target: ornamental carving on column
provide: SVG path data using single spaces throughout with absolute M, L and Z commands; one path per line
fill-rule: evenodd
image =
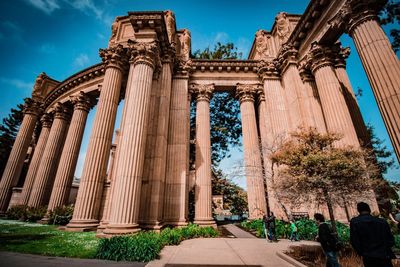
M 330 48 L 319 45 L 317 42 L 312 42 L 310 50 L 306 57 L 306 63 L 310 68 L 313 74 L 318 69 L 325 66 L 332 65 L 333 65 L 334 61 L 334 54 L 332 50 Z
M 54 119 L 59 119 L 68 121 L 71 117 L 71 109 L 65 104 L 59 102 L 55 105 L 54 110 Z
M 42 103 L 41 101 L 35 100 L 31 98 L 25 98 L 24 102 L 25 101 L 23 109 L 23 113 L 26 114 L 31 114 L 37 116 L 38 116 L 43 112 Z
M 52 122 L 53 122 L 53 118 L 50 113 L 47 113 L 43 114 L 40 120 L 42 124 L 42 128 L 51 128 Z
M 180 45 L 180 56 L 183 61 L 186 61 L 190 59 L 191 43 L 191 35 L 189 30 L 185 29 L 184 29 L 182 33 L 179 37 Z
M 196 95 L 196 101 L 207 101 L 209 102 L 212 96 L 214 89 L 214 84 L 201 84 L 191 83 L 189 87 L 190 93 Z
M 280 12 L 275 18 L 276 25 L 277 29 L 277 34 L 279 38 L 279 43 L 281 44 L 285 43 L 288 39 L 290 35 L 290 23 L 288 18 L 287 17 L 287 13 L 283 12 Z
M 44 72 L 43 72 L 39 74 L 35 81 L 35 82 L 32 93 L 32 98 L 36 100 L 41 101 L 43 100 L 44 89 L 45 83 L 45 79 L 48 78 L 47 74 Z
M 298 50 L 294 48 L 294 46 L 290 44 L 284 44 L 281 48 L 277 57 L 278 66 L 282 72 L 283 72 L 288 65 L 288 64 L 292 63 L 296 64 L 297 62 L 297 60 Z
M 314 77 L 311 72 L 310 67 L 310 63 L 312 62 L 307 62 L 307 59 L 305 59 L 300 62 L 298 67 L 300 76 L 303 82 L 307 82 L 315 80 L 314 79 Z
M 111 29 L 111 33 L 112 31 L 111 36 L 109 42 L 109 46 L 113 46 L 111 45 L 115 44 L 116 40 L 118 27 L 118 23 L 117 18 L 112 24 Z
M 74 106 L 74 110 L 83 110 L 87 112 L 95 105 L 95 101 L 82 91 L 81 90 L 78 94 L 70 97 L 71 102 Z
M 260 88 L 262 88 L 260 84 L 242 84 L 238 83 L 236 87 L 236 98 L 238 98 L 241 104 L 242 103 L 247 101 L 254 102 L 255 100 L 255 96 L 257 92 Z
M 130 57 L 129 61 L 135 65 L 140 64 L 145 64 L 149 66 L 155 70 L 155 69 L 161 65 L 160 58 L 160 51 L 159 46 L 157 41 L 147 42 L 140 42 L 133 40 L 128 40 L 128 42 Z
M 170 10 L 166 10 L 168 11 L 165 11 L 165 19 L 167 32 L 169 40 L 169 41 L 171 44 L 175 43 L 175 17 L 174 13 Z
M 127 53 L 126 49 L 120 44 L 117 45 L 106 49 L 99 49 L 99 55 L 102 59 L 103 63 L 105 63 L 106 67 L 115 67 L 120 69 L 124 69 L 127 68 L 127 56 L 126 58 Z
M 263 78 L 270 77 L 279 78 L 279 67 L 278 69 L 279 64 L 277 60 L 270 61 L 266 61 L 262 60 L 258 63 L 258 75 Z
M 265 30 L 261 30 L 261 29 L 257 31 L 255 36 L 256 36 L 255 40 L 256 44 L 256 50 L 260 58 L 261 59 L 269 57 L 270 55 L 269 53 L 268 40 L 270 37 Z
M 336 57 L 335 58 L 335 67 L 340 67 L 345 68 L 346 66 L 346 61 L 350 54 L 350 47 L 339 47 L 337 53 L 335 53 Z

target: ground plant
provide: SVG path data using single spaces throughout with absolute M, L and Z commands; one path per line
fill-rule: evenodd
M 48 224 L 63 225 L 67 225 L 72 218 L 74 208 L 71 204 L 70 206 L 63 206 L 57 207 L 50 212 L 49 215 L 49 219 Z

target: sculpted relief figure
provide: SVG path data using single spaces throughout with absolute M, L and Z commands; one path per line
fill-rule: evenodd
M 44 92 L 43 93 L 44 82 L 45 84 L 45 79 L 47 76 L 45 72 L 43 72 L 39 74 L 35 81 L 35 82 L 32 93 L 32 97 L 35 98 L 39 98 L 41 99 Z
M 260 58 L 262 59 L 270 56 L 269 52 L 268 41 L 269 36 L 267 36 L 267 32 L 264 30 L 258 30 L 256 33 L 256 50 Z
M 286 42 L 288 40 L 290 31 L 290 25 L 289 20 L 287 17 L 287 13 L 283 12 L 279 12 L 275 19 L 277 30 L 277 36 L 278 34 L 280 44 L 282 44 Z
M 184 29 L 182 34 L 180 37 L 181 57 L 182 55 L 183 60 L 189 60 L 190 54 L 191 43 L 191 39 L 190 32 L 186 29 Z
M 168 36 L 170 43 L 174 43 L 174 39 L 175 29 L 175 17 L 173 12 L 169 10 L 168 9 L 165 13 L 165 17 L 166 25 Z
M 115 43 L 116 35 L 117 35 L 118 23 L 116 19 L 112 24 L 111 28 L 112 32 L 109 43 L 110 45 L 114 43 Z

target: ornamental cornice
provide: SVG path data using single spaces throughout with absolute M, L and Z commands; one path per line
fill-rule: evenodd
M 196 95 L 196 101 L 205 101 L 209 102 L 212 96 L 214 89 L 214 84 L 203 84 L 191 83 L 189 87 L 190 93 Z
M 320 45 L 316 42 L 315 42 L 311 44 L 311 46 L 310 50 L 306 57 L 306 66 L 309 66 L 310 69 L 313 74 L 315 74 L 315 71 L 322 67 L 327 66 L 333 66 L 334 64 L 334 54 L 332 50 L 330 48 Z
M 71 110 L 67 105 L 60 102 L 58 102 L 54 107 L 54 119 L 59 119 L 69 121 L 71 117 Z
M 82 91 L 79 92 L 79 93 L 73 96 L 70 96 L 71 102 L 73 104 L 74 108 L 74 110 L 82 110 L 88 112 L 89 112 L 91 108 L 95 105 L 95 101 L 92 100 L 92 98 Z
M 52 90 L 46 98 L 44 104 L 45 107 L 49 106 L 53 102 L 60 96 L 65 93 L 81 84 L 104 75 L 105 71 L 105 65 L 102 63 L 100 63 L 85 69 L 71 76 L 65 80 L 58 86 Z
M 29 98 L 25 98 L 24 102 L 25 101 L 23 109 L 23 113 L 26 114 L 30 114 L 35 116 L 39 116 L 43 111 L 42 104 L 42 102 L 35 99 Z
M 117 44 L 117 45 L 110 47 L 106 49 L 99 49 L 99 55 L 102 59 L 103 63 L 104 63 L 106 68 L 111 67 L 117 68 L 121 70 L 122 71 L 126 69 L 128 65 L 127 62 L 127 51 L 121 44 Z
M 53 122 L 53 118 L 50 113 L 47 113 L 43 114 L 40 120 L 42 124 L 42 128 L 51 128 L 52 122 Z
M 134 65 L 143 64 L 147 65 L 154 69 L 154 70 L 161 65 L 160 58 L 160 50 L 157 41 L 147 42 L 140 42 L 133 40 L 128 40 L 128 44 L 130 57 L 129 58 L 129 62 Z
M 257 92 L 261 86 L 260 84 L 242 84 L 238 83 L 236 87 L 236 98 L 238 98 L 240 102 L 241 103 L 246 102 L 248 101 L 253 102 L 255 101 L 255 97 Z
M 258 65 L 259 61 L 257 60 L 218 60 L 196 59 L 192 59 L 191 62 L 192 71 L 199 71 L 203 72 L 208 71 L 212 72 L 215 71 L 220 72 L 224 71 L 231 72 L 250 72 L 257 73 L 258 69 Z

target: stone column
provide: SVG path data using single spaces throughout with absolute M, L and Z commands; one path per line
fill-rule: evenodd
M 28 206 L 35 207 L 46 205 L 48 203 L 54 181 L 55 175 L 59 161 L 61 151 L 63 147 L 70 118 L 70 110 L 65 104 L 57 103 L 54 109 L 54 119 L 46 145 L 36 175 L 32 188 L 31 194 L 28 202 Z
M 63 150 L 62 151 L 60 162 L 58 167 L 54 184 L 48 207 L 49 212 L 55 208 L 66 204 L 68 199 L 72 182 L 74 175 L 84 131 L 89 110 L 90 110 L 91 104 L 90 98 L 85 93 L 81 92 L 77 95 L 72 97 L 71 100 L 74 106 L 74 110 Z
M 266 201 L 265 196 L 266 196 L 263 173 L 262 168 L 262 164 L 256 118 L 254 103 L 255 100 L 254 95 L 257 93 L 258 85 L 242 84 L 237 84 L 236 95 L 239 98 L 242 122 L 244 154 L 245 170 L 247 186 L 249 213 L 249 219 L 258 219 L 263 217 L 266 213 Z
M 99 222 L 98 216 L 106 171 L 112 140 L 117 109 L 119 101 L 123 71 L 125 64 L 125 51 L 121 44 L 106 50 L 100 50 L 100 54 L 106 66 L 106 69 L 98 103 L 95 117 L 87 151 L 73 216 L 73 218 L 67 226 L 67 230 L 72 231 L 93 230 L 98 226 Z
M 308 55 L 308 63 L 311 67 L 312 72 L 315 77 L 325 119 L 328 132 L 337 133 L 344 137 L 335 143 L 340 146 L 347 145 L 358 147 L 359 145 L 358 139 L 351 118 L 350 113 L 345 101 L 340 84 L 335 72 L 332 52 L 329 48 L 323 47 L 314 42 Z
M 369 80 L 392 143 L 398 160 L 400 161 L 400 67 L 400 62 L 393 50 L 389 41 L 386 35 L 378 22 L 376 11 L 381 9 L 379 5 L 386 1 L 365 1 L 353 0 L 349 5 L 351 11 L 348 26 L 348 32 L 353 39 L 358 53 Z
M 322 133 L 326 133 L 326 127 L 325 120 L 322 109 L 321 104 L 320 98 L 318 92 L 317 86 L 314 78 L 311 73 L 308 69 L 302 68 L 300 71 L 301 78 L 304 84 L 305 89 L 310 106 L 310 107 L 312 114 L 312 118 L 314 121 L 314 126 L 318 132 Z
M 214 225 L 215 223 L 212 217 L 212 194 L 211 181 L 212 177 L 211 172 L 211 150 L 210 127 L 210 104 L 209 102 L 214 88 L 214 84 L 200 85 L 202 84 L 191 84 L 191 89 L 196 92 L 196 150 L 195 161 L 196 171 L 195 194 L 195 216 L 194 223 L 201 225 Z
M 159 91 L 157 95 L 157 114 L 154 115 L 154 123 L 153 142 L 150 144 L 153 146 L 154 152 L 150 161 L 152 165 L 150 166 L 148 175 L 149 193 L 146 199 L 142 197 L 141 204 L 141 224 L 144 228 L 159 230 L 162 226 L 162 216 L 164 197 L 164 192 L 166 172 L 168 127 L 170 108 L 170 102 L 172 79 L 172 55 L 167 54 L 162 59 L 162 69 L 159 79 Z
M 41 119 L 42 127 L 40 135 L 31 161 L 23 187 L 20 198 L 19 203 L 21 205 L 27 205 L 29 200 L 33 185 L 40 162 L 44 152 L 45 148 L 49 135 L 53 119 L 50 114 L 44 114 Z
M 189 75 L 185 69 L 179 68 L 174 76 L 172 80 L 172 86 L 170 104 L 170 108 L 167 154 L 165 185 L 164 197 L 163 218 L 164 224 L 180 226 L 187 224 L 188 188 L 188 178 L 189 167 L 188 163 L 189 145 L 189 133 L 188 129 L 190 125 L 189 119 L 190 109 L 187 103 L 189 97 L 188 84 Z
M 140 205 L 140 195 L 144 162 L 147 128 L 152 80 L 154 70 L 159 62 L 158 56 L 159 48 L 155 42 L 146 43 L 134 42 L 130 44 L 131 53 L 130 68 L 126 93 L 123 116 L 124 123 L 122 129 L 120 144 L 120 159 L 117 164 L 117 169 L 115 184 L 115 191 L 113 195 L 110 222 L 104 231 L 105 235 L 133 233 L 140 230 L 138 223 L 138 216 Z
M 370 145 L 370 138 L 360 110 L 358 105 L 357 100 L 350 82 L 346 69 L 346 60 L 350 53 L 350 48 L 339 48 L 336 54 L 335 63 L 335 69 L 337 77 L 342 88 L 342 91 L 346 101 L 357 135 L 359 139 L 363 145 Z
M 31 141 L 33 133 L 40 111 L 40 102 L 30 99 L 25 100 L 24 117 L 15 140 L 0 182 L 0 213 L 5 213 L 8 207 L 9 201 L 10 200 L 12 187 L 16 186 L 17 183 L 22 170 L 23 165 L 29 145 Z

